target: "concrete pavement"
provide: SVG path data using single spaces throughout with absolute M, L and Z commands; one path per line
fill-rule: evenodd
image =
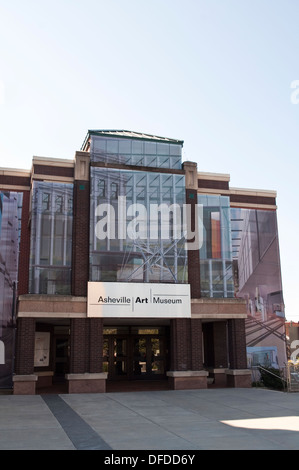
M 247 450 L 299 450 L 299 393 L 286 393 L 262 389 L 220 389 L 173 391 L 130 392 L 97 394 L 45 395 L 26 396 L 0 395 L 0 449 L 52 450 L 99 449 L 108 451 L 115 450 Z

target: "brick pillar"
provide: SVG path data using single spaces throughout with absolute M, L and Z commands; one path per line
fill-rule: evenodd
M 35 390 L 37 378 L 34 374 L 34 364 L 35 342 L 35 318 L 19 318 L 17 322 L 16 356 L 15 367 L 15 374 L 13 378 L 14 385 L 13 386 L 13 394 L 35 394 Z
M 34 370 L 34 360 L 35 338 L 35 318 L 19 318 L 17 322 L 17 340 L 16 357 L 15 370 L 16 374 L 24 375 L 27 374 L 33 374 Z
M 228 334 L 229 356 L 230 369 L 246 369 L 247 367 L 246 347 L 245 324 L 245 319 L 234 319 L 232 320 L 228 320 Z
M 171 320 L 171 369 L 178 371 L 186 371 L 191 369 L 191 355 L 190 332 L 190 319 L 179 318 L 177 319 Z
M 251 371 L 247 367 L 246 346 L 245 323 L 245 319 L 235 319 L 233 320 L 228 320 L 228 338 L 229 360 L 229 368 L 227 371 L 227 382 L 228 386 L 237 387 L 251 387 Z
M 91 318 L 88 320 L 89 324 L 89 373 L 101 373 L 103 370 L 103 318 Z
M 89 227 L 90 187 L 89 181 L 75 181 L 74 184 L 73 232 L 72 247 L 72 295 L 77 296 L 87 296 L 87 285 L 89 278 Z
M 202 343 L 202 321 L 199 319 L 191 319 L 191 370 L 195 371 L 203 369 L 203 355 L 202 350 L 203 352 Z
M 198 217 L 197 194 L 197 164 L 193 162 L 185 162 L 183 166 L 185 173 L 186 199 L 186 204 L 191 210 L 187 212 L 191 218 L 188 222 L 188 231 L 198 234 Z M 188 249 L 188 281 L 190 285 L 191 294 L 191 298 L 201 298 L 200 279 L 200 266 L 199 247 L 195 244 L 191 247 L 191 240 L 189 240 L 188 247 L 193 249 Z M 194 241 L 196 241 L 194 237 Z
M 87 319 L 83 318 L 78 318 L 74 319 L 71 319 L 70 343 L 70 374 L 80 374 L 88 372 L 88 340 L 88 328 Z
M 188 254 L 188 281 L 190 285 L 191 298 L 201 298 L 200 275 L 200 262 L 199 249 L 188 249 L 187 256 Z M 198 226 L 197 207 L 197 191 L 190 189 L 186 189 L 186 204 L 190 206 L 191 218 L 191 223 L 190 228 L 193 233 L 196 231 L 198 232 L 197 224 Z
M 98 393 L 105 392 L 107 375 L 102 372 L 103 334 L 103 320 L 99 318 L 80 318 L 71 320 L 71 345 L 70 372 L 66 377 L 68 381 L 68 389 L 69 393 Z
M 171 370 L 167 372 L 171 388 L 176 389 L 186 389 L 190 388 L 194 389 L 203 388 L 207 388 L 207 372 L 202 370 L 202 324 L 200 319 L 177 319 L 171 320 Z
M 87 285 L 89 278 L 89 247 L 90 203 L 90 193 L 89 166 L 90 158 L 89 153 L 83 152 L 76 152 L 75 162 L 74 185 L 73 210 L 73 227 L 72 250 L 72 295 L 77 296 L 87 296 Z

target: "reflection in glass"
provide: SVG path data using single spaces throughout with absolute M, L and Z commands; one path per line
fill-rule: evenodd
M 162 338 L 151 338 L 151 373 L 154 374 L 164 374 L 164 370 L 163 349 L 163 342 Z
M 231 208 L 231 214 L 232 234 L 234 234 L 233 240 L 234 244 L 233 255 L 235 270 L 235 286 L 236 296 L 247 299 L 248 310 L 252 316 L 257 317 L 264 321 L 272 316 L 284 317 L 284 308 L 282 288 L 276 212 L 262 210 Z
M 229 198 L 225 196 L 218 196 L 198 195 L 198 204 L 203 205 L 203 221 L 200 220 L 203 230 L 203 242 L 200 251 L 200 265 L 201 295 L 205 297 L 222 298 L 233 297 L 234 293 L 232 263 L 231 240 L 230 213 L 230 205 Z
M 126 375 L 127 373 L 127 362 L 126 358 L 127 350 L 127 340 L 125 339 L 119 338 L 115 338 L 113 341 L 113 345 L 114 367 L 114 374 L 117 375 Z
M 181 163 L 182 145 L 178 143 L 169 144 L 169 143 L 123 138 L 116 138 L 101 136 L 91 136 L 91 162 L 117 163 L 121 164 L 143 166 L 167 168 L 177 169 L 181 169 Z
M 72 210 L 73 188 L 73 184 L 66 184 L 48 183 L 35 181 L 33 185 L 32 208 L 31 237 L 30 266 L 30 279 L 29 292 L 36 294 L 70 294 L 71 288 L 71 265 L 72 243 Z
M 91 167 L 90 242 L 90 280 L 94 281 L 159 282 L 187 282 L 187 254 L 185 248 L 183 225 L 183 205 L 185 201 L 185 176 L 180 174 L 167 174 Z M 96 214 L 97 208 L 104 204 L 109 208 L 109 217 L 106 208 L 101 217 Z M 103 187 L 108 188 L 108 193 L 103 196 Z M 162 203 L 167 210 L 161 215 Z M 173 203 L 176 210 L 168 210 Z M 100 235 L 96 230 L 101 227 Z
M 231 208 L 231 215 L 235 296 L 246 300 L 248 316 L 246 323 L 246 338 L 248 367 L 254 366 L 258 363 L 266 367 L 270 366 L 276 368 L 283 367 L 286 361 L 285 329 L 284 324 L 285 318 L 280 263 L 278 234 L 276 212 L 269 210 L 262 210 Z
M 10 191 L 0 191 L 0 340 L 5 349 L 4 359 L 5 363 L 0 365 L 0 388 L 7 388 L 12 386 L 12 382 L 14 351 L 14 340 L 16 324 L 16 304 L 17 292 L 19 243 L 20 239 L 23 193 L 19 193 Z
M 146 338 L 137 338 L 135 339 L 134 340 L 134 348 L 133 369 L 133 374 L 135 375 L 139 375 L 146 374 L 147 370 L 146 345 Z
M 103 341 L 103 372 L 104 372 L 108 373 L 109 363 L 109 340 L 108 338 L 104 338 Z

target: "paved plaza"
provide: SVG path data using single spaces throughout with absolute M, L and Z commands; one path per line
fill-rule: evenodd
M 195 450 L 299 450 L 299 393 L 290 393 L 251 388 L 252 389 L 229 389 L 134 392 L 108 393 L 104 394 L 38 395 L 31 396 L 4 394 L 0 394 L 0 450 L 76 450 L 160 450 L 164 451 Z

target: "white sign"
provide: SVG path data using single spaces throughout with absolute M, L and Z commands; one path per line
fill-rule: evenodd
M 88 297 L 87 316 L 89 317 L 144 318 L 191 318 L 190 293 L 190 284 L 166 284 L 144 283 L 100 282 L 88 282 Z
M 42 367 L 49 366 L 50 341 L 50 333 L 48 332 L 36 332 L 35 335 L 35 345 L 34 366 L 37 367 Z

